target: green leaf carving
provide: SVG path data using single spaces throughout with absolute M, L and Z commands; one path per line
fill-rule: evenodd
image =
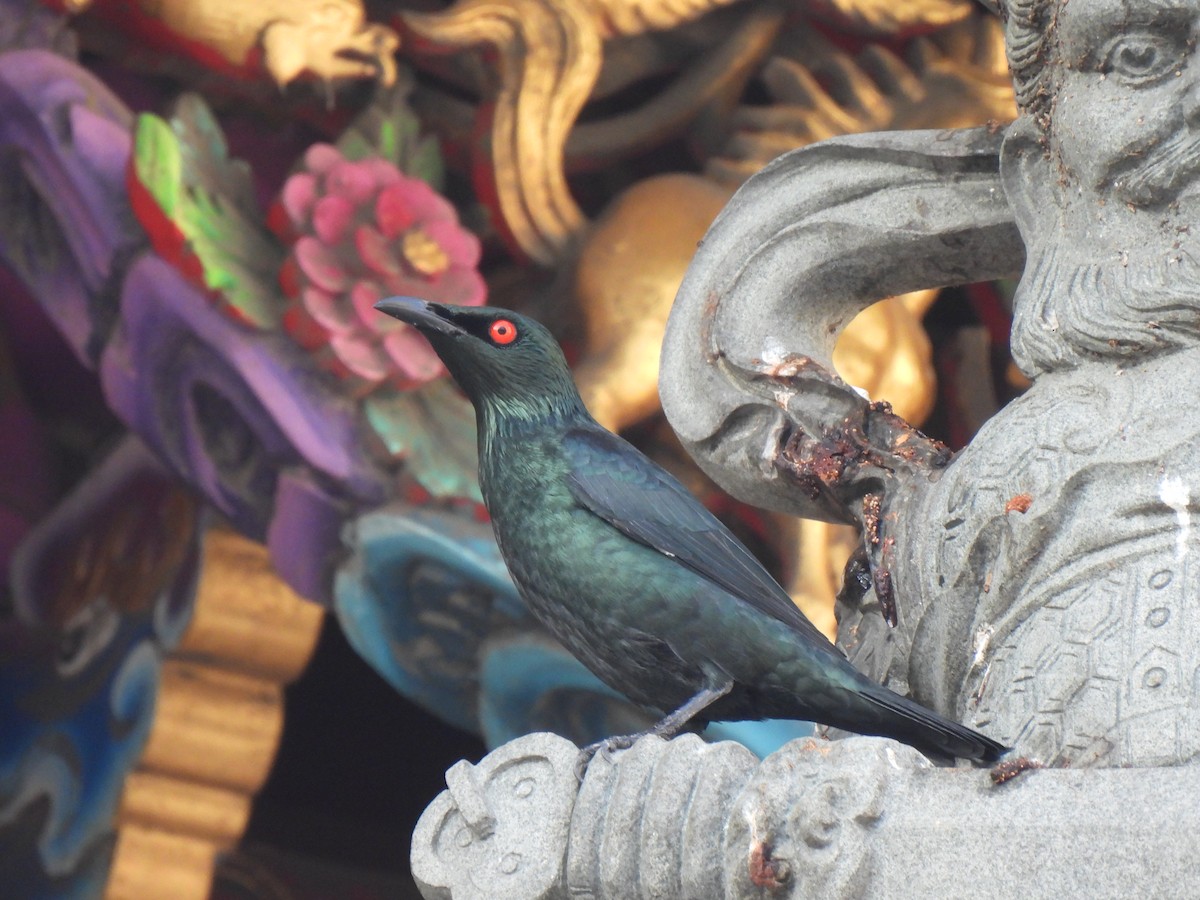
M 178 102 L 169 122 L 149 113 L 140 115 L 135 128 L 132 177 L 151 202 L 142 204 L 134 191 L 134 209 L 158 252 L 210 291 L 228 312 L 236 318 L 263 329 L 277 328 L 285 303 L 277 291 L 276 280 L 285 252 L 263 223 L 263 215 L 256 202 L 250 170 L 246 162 L 230 159 L 222 131 L 203 100 L 195 94 L 185 94 Z
M 412 74 L 402 68 L 395 85 L 390 88 L 379 88 L 372 102 L 355 119 L 335 144 L 347 159 L 354 160 L 377 156 L 395 164 L 404 174 L 423 180 L 440 192 L 443 188 L 444 166 L 436 139 L 430 135 L 422 136 L 420 122 L 407 102 L 413 87 Z

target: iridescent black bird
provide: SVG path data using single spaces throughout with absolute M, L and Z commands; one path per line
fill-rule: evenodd
M 863 734 L 893 737 L 929 754 L 993 761 L 1007 750 L 1001 744 L 895 694 L 856 671 L 832 643 L 809 622 L 753 555 L 673 477 L 593 420 L 584 407 L 558 344 L 542 325 L 504 309 L 439 305 L 408 297 L 380 300 L 376 308 L 421 330 L 474 405 L 478 422 L 480 483 L 501 552 L 525 603 L 558 639 L 601 680 L 644 707 L 668 713 L 650 732 L 669 737 L 689 723 L 768 718 L 803 718 Z M 612 749 L 630 744 L 629 737 L 602 742 Z

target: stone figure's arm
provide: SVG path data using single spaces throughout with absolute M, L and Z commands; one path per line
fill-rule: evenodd
M 572 775 L 577 748 L 561 737 L 537 733 L 512 741 L 473 766 L 461 762 L 446 775 L 449 788 L 430 805 L 414 832 L 411 867 L 425 898 L 528 900 L 579 897 L 962 897 L 1177 896 L 1200 875 L 1200 856 L 1194 852 L 1200 812 L 1193 800 L 1200 785 L 1200 768 L 1089 770 L 1041 769 L 1021 773 L 1007 782 L 982 769 L 937 769 L 916 751 L 887 739 L 857 737 L 835 742 L 795 741 L 760 763 L 734 743 L 707 745 L 691 734 L 671 741 L 647 737 L 611 762 L 597 756 L 580 786 Z
M 785 154 L 746 182 L 712 225 L 692 261 L 672 309 L 662 353 L 660 388 L 665 413 L 691 456 L 723 487 L 749 504 L 827 521 L 860 522 L 867 517 L 856 498 L 908 468 L 945 464 L 938 449 L 881 406 L 870 404 L 833 374 L 831 354 L 838 335 L 858 312 L 883 297 L 913 290 L 986 280 L 1021 272 L 1024 250 L 998 177 L 998 161 L 1003 132 L 980 128 L 961 131 L 927 131 L 856 135 L 827 141 Z

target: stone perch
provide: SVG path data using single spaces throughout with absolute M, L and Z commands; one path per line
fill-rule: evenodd
M 596 900 L 847 897 L 1095 898 L 1193 896 L 1200 872 L 1193 836 L 1200 831 L 1200 773 L 1190 768 L 1088 771 L 1042 769 L 1023 772 L 1004 782 L 985 769 L 937 769 L 913 749 L 886 739 L 856 737 L 833 741 L 795 740 L 761 762 L 734 742 L 706 744 L 691 734 L 666 742 L 651 736 L 609 760 L 597 755 L 580 785 L 574 775 L 577 747 L 561 737 L 544 733 L 522 737 L 489 754 L 477 767 L 461 762 L 447 773 L 448 788 L 427 809 L 414 832 L 411 869 L 426 900 Z

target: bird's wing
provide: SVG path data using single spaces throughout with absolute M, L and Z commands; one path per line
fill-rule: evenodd
M 838 649 L 801 613 L 785 590 L 775 581 L 751 552 L 678 481 L 616 435 L 598 429 L 573 429 L 563 439 L 564 454 L 570 463 L 569 489 L 578 503 L 634 540 L 671 557 L 753 607 L 793 628 L 813 644 L 840 657 Z

